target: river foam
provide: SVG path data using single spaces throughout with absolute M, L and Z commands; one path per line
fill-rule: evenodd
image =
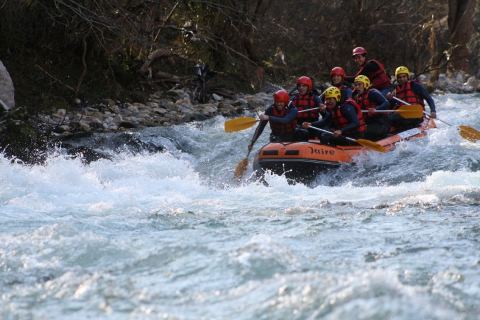
M 104 159 L 86 164 L 79 159 L 68 156 L 60 149 L 53 151 L 44 165 L 25 165 L 0 156 L 0 288 L 0 316 L 4 318 L 43 318 L 226 319 L 290 318 L 294 319 L 376 318 L 410 319 L 415 317 L 436 319 L 475 318 L 478 314 L 480 276 L 478 272 L 480 223 L 478 208 L 480 201 L 480 143 L 465 142 L 454 127 L 463 124 L 478 128 L 479 116 L 472 111 L 479 99 L 474 95 L 437 95 L 439 116 L 454 126 L 441 124 L 424 139 L 402 143 L 392 152 L 385 154 L 368 153 L 360 157 L 355 166 L 343 166 L 337 170 L 320 174 L 312 185 L 290 184 L 285 177 L 267 174 L 264 182 L 246 178 L 239 182 L 233 179 L 234 166 L 246 155 L 246 146 L 254 128 L 235 134 L 222 132 L 223 117 L 167 128 L 151 128 L 134 133 L 139 140 L 166 147 L 163 152 L 132 152 L 127 148 L 110 151 L 111 160 Z M 256 148 L 269 139 L 266 131 Z

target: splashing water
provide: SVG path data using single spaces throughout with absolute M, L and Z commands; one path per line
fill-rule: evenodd
M 246 179 L 239 183 L 233 179 L 235 167 L 245 155 L 253 129 L 228 134 L 223 132 L 224 118 L 166 128 L 150 128 L 134 133 L 141 141 L 163 145 L 167 151 L 155 153 L 111 152 L 113 160 L 100 160 L 87 165 L 64 155 L 61 149 L 52 153 L 44 166 L 28 166 L 0 157 L 1 199 L 0 230 L 0 317 L 6 319 L 26 318 L 43 319 L 83 318 L 184 319 L 346 319 L 350 318 L 441 319 L 475 319 L 480 312 L 480 254 L 480 217 L 480 144 L 467 141 L 458 134 L 456 127 L 463 124 L 480 129 L 479 95 L 436 95 L 440 118 L 455 126 L 438 125 L 425 139 L 402 143 L 388 154 L 368 153 L 361 156 L 355 166 L 343 166 L 337 170 L 320 174 L 312 185 L 290 184 L 283 176 L 265 175 L 266 184 Z M 269 138 L 266 131 L 256 145 L 257 150 Z

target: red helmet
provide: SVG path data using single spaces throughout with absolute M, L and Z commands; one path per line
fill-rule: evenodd
M 366 49 L 362 47 L 357 47 L 355 48 L 354 48 L 352 52 L 352 56 L 361 55 L 366 55 L 367 53 Z
M 289 95 L 287 91 L 282 89 L 277 91 L 273 94 L 274 102 L 277 103 L 282 102 L 286 104 L 288 103 L 290 99 Z
M 330 75 L 331 77 L 336 76 L 341 76 L 343 79 L 345 76 L 345 70 L 341 67 L 335 67 L 331 69 Z
M 308 90 L 311 90 L 313 86 L 312 79 L 306 76 L 302 76 L 297 79 L 297 85 L 301 85 L 299 84 L 306 85 L 308 88 Z

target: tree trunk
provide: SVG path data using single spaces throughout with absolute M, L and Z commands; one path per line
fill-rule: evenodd
M 473 23 L 473 19 L 475 7 L 475 0 L 449 0 L 448 27 L 449 27 L 450 37 L 449 41 L 451 45 L 450 62 L 448 68 L 449 71 L 461 70 L 469 73 L 469 61 L 470 53 L 467 44 L 470 40 L 474 29 Z

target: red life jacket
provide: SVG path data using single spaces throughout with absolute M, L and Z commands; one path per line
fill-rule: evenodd
M 292 104 L 298 109 L 298 111 L 304 110 L 316 107 L 314 99 L 314 95 L 310 93 L 308 93 L 304 95 L 298 95 L 292 100 Z M 313 120 L 312 119 L 318 120 L 319 116 L 319 110 L 317 109 L 318 110 L 313 110 L 305 112 L 298 112 L 296 118 L 300 120 L 300 121 L 304 121 L 307 119 Z
M 376 105 L 369 100 L 368 97 L 369 90 L 364 90 L 362 93 L 357 95 L 355 100 L 360 106 L 362 110 L 367 110 L 370 108 L 376 108 Z
M 362 74 L 366 75 L 370 80 L 373 87 L 380 90 L 386 88 L 391 85 L 390 79 L 385 70 L 384 65 L 380 62 L 376 60 L 369 60 L 365 65 L 361 67 L 361 69 L 357 72 L 355 76 Z M 375 63 L 379 66 L 378 70 L 370 74 L 368 74 L 364 73 L 364 68 L 367 63 L 372 61 Z
M 396 97 L 409 103 L 410 104 L 420 104 L 425 110 L 424 106 L 425 107 L 423 99 L 416 94 L 415 93 L 412 89 L 412 81 L 410 80 L 400 86 L 399 84 L 395 89 L 395 95 Z
M 269 123 L 272 133 L 277 136 L 283 136 L 293 134 L 295 131 L 297 121 L 295 119 L 291 122 L 286 124 L 275 122 L 269 121 Z M 272 106 L 272 116 L 279 117 L 283 117 L 287 115 L 289 113 L 290 109 L 287 107 L 283 108 L 279 111 L 275 106 Z
M 349 122 L 348 121 L 343 115 L 341 111 L 341 108 L 346 104 L 350 104 L 354 106 L 357 114 L 357 118 L 359 122 L 359 126 L 355 129 L 355 131 L 361 133 L 365 132 L 366 128 L 365 122 L 362 114 L 360 105 L 350 98 L 348 98 L 344 103 L 336 108 L 333 114 L 333 118 L 334 124 L 337 129 L 341 129 L 345 127 Z
M 360 105 L 362 110 L 368 110 L 369 108 L 373 108 L 376 109 L 377 106 L 373 102 L 368 99 L 368 97 L 370 90 L 364 90 L 363 93 L 356 96 L 356 102 Z M 374 116 L 369 116 L 366 112 L 364 115 L 364 119 L 367 121 L 374 118 L 381 117 L 387 117 L 387 113 L 379 113 L 372 115 Z M 379 94 L 381 94 L 380 91 Z

